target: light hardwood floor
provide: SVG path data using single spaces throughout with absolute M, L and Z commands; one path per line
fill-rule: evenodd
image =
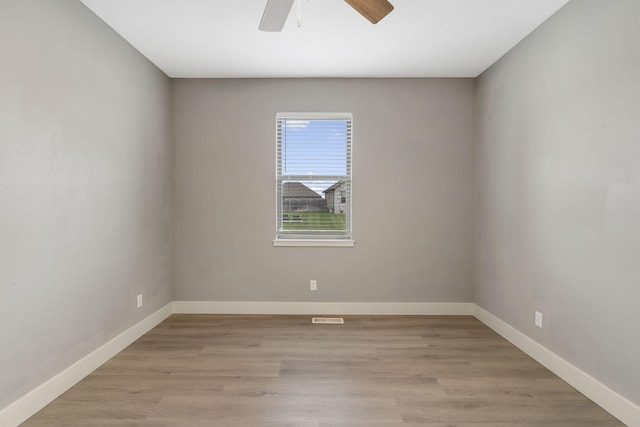
M 310 316 L 245 316 L 173 315 L 87 377 L 27 421 L 24 426 L 293 426 L 303 427 L 460 426 L 477 427 L 500 426 L 620 426 L 619 421 L 471 316 L 346 316 L 344 325 L 311 325 Z

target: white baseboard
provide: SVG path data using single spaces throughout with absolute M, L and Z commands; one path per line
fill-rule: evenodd
M 55 399 L 100 366 L 165 319 L 171 315 L 171 303 L 169 303 L 89 354 L 52 378 L 29 392 L 5 408 L 0 411 L 0 427 L 11 427 L 19 425 Z
M 484 309 L 473 303 L 473 315 L 490 328 L 519 348 L 579 391 L 621 421 L 631 427 L 640 427 L 640 407 L 614 391 L 543 346 Z
M 473 303 L 414 303 L 406 302 L 399 303 L 355 302 L 250 302 L 228 301 L 173 301 L 173 312 L 183 314 L 271 314 L 294 315 L 473 315 Z

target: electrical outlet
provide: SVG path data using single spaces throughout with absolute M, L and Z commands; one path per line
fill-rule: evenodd
M 315 280 L 310 280 L 310 290 L 312 291 L 316 291 L 317 289 L 317 281 Z
M 142 294 L 139 294 L 137 297 L 137 308 L 138 308 L 142 307 L 143 303 Z
M 540 328 L 544 327 L 543 326 L 543 316 L 541 312 L 537 311 L 535 311 L 535 319 L 534 321 L 536 326 Z

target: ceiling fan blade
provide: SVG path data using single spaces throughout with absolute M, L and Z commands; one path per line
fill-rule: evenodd
M 344 0 L 358 12 L 372 23 L 375 24 L 378 22 L 391 12 L 394 8 L 390 2 L 386 0 Z
M 261 31 L 274 32 L 282 31 L 283 27 L 290 12 L 294 0 L 268 0 L 260 23 L 259 28 Z

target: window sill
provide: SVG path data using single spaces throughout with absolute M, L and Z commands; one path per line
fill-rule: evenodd
M 354 240 L 326 239 L 322 240 L 322 239 L 277 239 L 273 240 L 273 247 L 352 247 L 356 244 Z

